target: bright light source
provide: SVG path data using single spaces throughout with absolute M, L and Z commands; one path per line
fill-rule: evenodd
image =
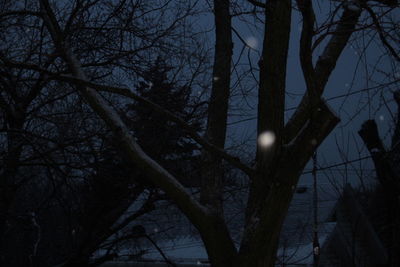
M 247 46 L 253 49 L 257 49 L 258 45 L 258 40 L 254 37 L 250 36 L 252 37 L 248 37 L 245 41 Z
M 262 133 L 258 136 L 258 145 L 262 147 L 263 148 L 268 148 L 274 144 L 276 138 L 274 133 L 270 131 L 267 131 Z

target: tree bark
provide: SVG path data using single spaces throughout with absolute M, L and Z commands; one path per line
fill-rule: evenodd
M 230 0 L 214 0 L 214 6 L 215 32 L 215 52 L 213 70 L 212 90 L 208 108 L 208 114 L 207 127 L 205 135 L 205 139 L 219 148 L 224 149 L 227 126 L 228 108 L 230 92 L 232 49 L 231 18 L 229 8 Z M 223 171 L 221 165 L 222 161 L 221 158 L 212 153 L 207 150 L 203 150 L 202 158 L 203 158 L 201 181 L 201 203 L 211 208 L 211 210 L 223 218 L 223 205 L 222 201 L 223 189 Z

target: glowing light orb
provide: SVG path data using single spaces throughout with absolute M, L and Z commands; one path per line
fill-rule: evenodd
M 247 46 L 253 49 L 257 49 L 258 45 L 258 40 L 254 37 L 250 36 L 252 37 L 248 37 L 245 41 Z
M 258 137 L 258 145 L 263 148 L 268 148 L 274 144 L 276 138 L 274 133 L 270 131 L 268 131 L 261 133 Z

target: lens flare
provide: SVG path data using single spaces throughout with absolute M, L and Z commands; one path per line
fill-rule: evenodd
M 258 145 L 263 148 L 267 148 L 271 147 L 274 143 L 276 138 L 274 133 L 270 131 L 268 131 L 261 133 L 258 137 Z

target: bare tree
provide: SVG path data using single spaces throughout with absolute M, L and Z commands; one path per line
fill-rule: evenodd
M 262 9 L 263 15 L 264 38 L 259 66 L 257 125 L 258 144 L 253 166 L 246 165 L 238 158 L 232 156 L 224 150 L 229 106 L 233 46 L 232 41 L 231 0 L 215 0 L 212 7 L 215 27 L 215 45 L 211 94 L 209 99 L 207 128 L 204 137 L 200 136 L 180 117 L 154 103 L 143 98 L 128 88 L 112 82 L 114 66 L 120 70 L 140 72 L 141 50 L 150 47 L 155 51 L 168 49 L 164 42 L 157 42 L 163 37 L 174 36 L 174 26 L 184 20 L 190 13 L 172 13 L 177 17 L 172 23 L 164 16 L 152 27 L 137 30 L 135 23 L 139 20 L 147 21 L 145 15 L 137 17 L 135 11 L 153 5 L 160 13 L 170 6 L 168 1 L 131 2 L 123 1 L 76 1 L 73 5 L 64 7 L 48 0 L 38 0 L 28 7 L 13 7 L 5 15 L 34 17 L 43 25 L 42 32 L 47 34 L 48 54 L 54 54 L 59 71 L 46 69 L 33 58 L 26 62 L 16 58 L 2 56 L 1 60 L 5 65 L 40 73 L 55 80 L 65 82 L 73 86 L 96 114 L 102 119 L 118 141 L 118 148 L 131 162 L 142 169 L 151 183 L 160 188 L 181 210 L 198 230 L 206 248 L 212 266 L 274 266 L 281 227 L 301 173 L 314 152 L 339 122 L 339 118 L 333 113 L 322 96 L 329 79 L 342 53 L 354 32 L 364 30 L 358 26 L 363 11 L 376 8 L 365 1 L 342 1 L 333 3 L 334 11 L 328 14 L 326 24 L 318 25 L 311 0 L 299 0 L 295 3 L 289 0 L 247 1 L 257 9 Z M 160 113 L 186 131 L 188 135 L 203 147 L 202 187 L 199 199 L 188 191 L 173 174 L 149 156 L 140 146 L 113 106 L 116 102 L 108 93 L 127 97 L 143 103 Z M 239 250 L 235 245 L 224 218 L 223 197 L 224 174 L 220 166 L 223 159 L 247 175 L 250 185 L 246 210 L 244 231 Z M 289 121 L 285 123 L 284 115 L 288 56 L 292 10 L 295 6 L 300 11 L 303 21 L 302 25 L 299 56 L 307 91 Z M 396 2 L 383 0 L 374 2 L 379 4 L 377 8 L 393 8 Z M 108 7 L 115 11 L 105 17 L 96 7 Z M 120 25 L 115 31 L 114 20 L 123 20 L 127 26 Z M 118 17 L 127 10 L 132 10 L 131 17 Z M 324 46 L 321 55 L 317 53 L 315 47 Z M 91 12 L 99 15 L 91 20 Z
M 162 197 L 154 187 L 146 180 L 136 167 L 126 163 L 123 154 L 113 157 L 107 144 L 119 142 L 110 136 L 110 132 L 76 93 L 76 89 L 65 83 L 54 80 L 53 75 L 68 73 L 63 62 L 58 61 L 58 53 L 49 41 L 49 36 L 44 30 L 42 21 L 33 10 L 38 10 L 38 2 L 29 1 L 22 4 L 1 0 L 2 10 L 0 17 L 2 31 L 1 72 L 1 163 L 1 234 L 0 265 L 14 266 L 31 265 L 50 266 L 61 262 L 65 265 L 87 265 L 92 253 L 99 249 L 107 250 L 107 254 L 96 263 L 115 257 L 114 249 L 119 243 L 140 238 L 132 233 L 114 236 L 139 217 L 155 209 L 154 202 Z M 70 11 L 71 18 L 65 25 L 76 43 L 91 32 L 95 38 L 90 42 L 80 46 L 74 52 L 87 59 L 87 68 L 96 81 L 109 76 L 115 66 L 130 72 L 135 83 L 152 64 L 156 56 L 170 54 L 173 50 L 175 58 L 179 52 L 188 48 L 178 46 L 179 40 L 172 46 L 166 42 L 179 37 L 176 28 L 183 29 L 187 25 L 177 25 L 188 15 L 178 10 L 173 11 L 182 15 L 163 28 L 158 28 L 168 11 L 149 5 L 137 5 L 132 2 L 79 2 L 65 3 L 58 12 L 62 13 L 64 8 Z M 196 59 L 191 59 L 194 74 L 178 80 L 175 73 L 171 84 L 184 82 L 188 89 L 196 82 L 195 75 L 201 75 L 205 67 L 199 66 Z M 97 18 L 88 19 L 88 9 L 101 7 L 109 17 L 95 11 Z M 117 221 L 135 201 L 142 206 L 122 219 Z M 109 51 L 119 49 L 119 53 L 90 57 L 105 48 L 107 43 Z M 171 56 L 168 60 L 176 60 L 179 64 L 173 65 L 176 73 L 184 67 L 183 58 L 175 59 Z M 114 22 L 102 27 L 91 23 L 99 18 Z M 114 107 L 121 111 L 127 103 L 123 101 Z M 196 116 L 196 105 L 186 119 L 191 121 L 191 115 Z M 203 53 L 197 53 L 198 61 L 204 62 Z M 187 30 L 187 39 L 193 38 Z M 132 38 L 131 42 L 126 42 L 124 38 Z M 144 23 L 144 13 L 149 14 Z M 119 79 L 109 79 L 115 84 Z M 192 5 L 184 10 L 190 12 Z M 106 27 L 115 27 L 114 32 Z M 143 194 L 147 196 L 143 201 Z M 152 17 L 155 12 L 158 16 Z

